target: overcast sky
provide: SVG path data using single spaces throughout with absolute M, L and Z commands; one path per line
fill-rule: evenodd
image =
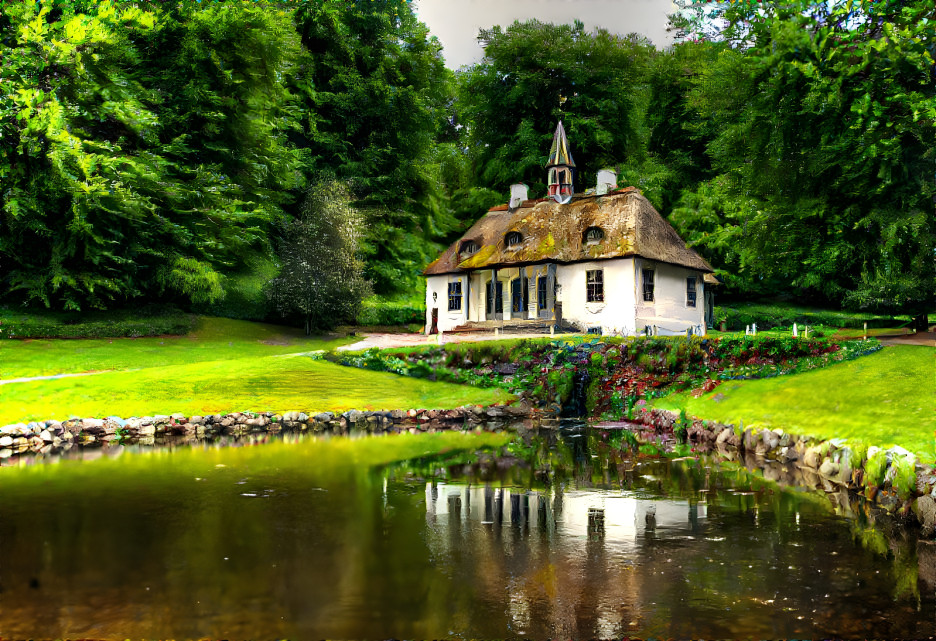
M 415 0 L 414 4 L 418 17 L 442 43 L 447 67 L 454 69 L 478 61 L 484 53 L 476 39 L 479 29 L 499 24 L 506 28 L 516 20 L 537 19 L 558 24 L 570 23 L 579 18 L 588 30 L 601 26 L 611 32 L 624 35 L 635 32 L 645 36 L 661 49 L 671 44 L 672 38 L 666 34 L 667 15 L 675 10 L 670 0 Z

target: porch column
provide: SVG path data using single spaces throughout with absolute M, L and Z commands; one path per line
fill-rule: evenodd
M 464 294 L 465 316 L 465 321 L 466 323 L 471 321 L 470 316 L 470 293 L 471 289 L 470 285 L 471 279 L 471 272 L 467 272 L 465 275 L 465 290 Z
M 492 271 L 492 302 L 494 310 L 494 320 L 503 320 L 504 315 L 503 310 L 504 305 L 503 302 L 503 295 L 501 296 L 500 305 L 498 305 L 498 299 L 497 295 L 498 289 L 498 271 L 496 267 Z
M 496 269 L 491 269 L 490 274 L 490 280 L 487 286 L 488 288 L 485 293 L 485 301 L 486 305 L 485 310 L 485 320 L 493 320 L 496 318 L 494 312 L 495 296 L 496 292 L 495 291 Z M 490 305 L 487 305 L 488 295 L 489 294 Z
M 556 273 L 556 266 L 553 262 L 547 265 L 547 277 L 546 300 L 546 307 L 551 317 L 554 313 L 555 301 Z

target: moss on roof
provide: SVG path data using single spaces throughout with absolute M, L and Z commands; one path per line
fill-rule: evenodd
M 547 199 L 525 201 L 514 211 L 500 207 L 490 210 L 423 272 L 427 275 L 441 274 L 545 262 L 567 263 L 633 256 L 684 266 L 704 272 L 713 272 L 712 268 L 693 250 L 689 248 L 672 227 L 634 187 L 627 187 L 602 196 L 576 195 L 570 203 L 563 205 Z M 458 249 L 464 240 L 474 240 L 481 248 L 470 256 L 459 256 Z M 584 236 L 588 227 L 600 227 L 605 236 L 598 242 L 586 243 Z M 511 231 L 517 231 L 523 236 L 519 245 L 507 247 L 504 236 Z

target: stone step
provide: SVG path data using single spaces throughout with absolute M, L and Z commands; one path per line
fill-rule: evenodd
M 579 331 L 573 326 L 563 322 L 558 328 L 555 321 L 542 319 L 530 320 L 506 319 L 508 320 L 484 321 L 470 321 L 449 331 L 458 333 L 469 332 L 492 332 L 496 329 L 504 333 L 521 334 L 549 334 L 552 327 L 556 327 L 558 332 L 562 333 Z

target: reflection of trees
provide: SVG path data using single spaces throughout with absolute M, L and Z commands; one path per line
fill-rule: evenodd
M 677 463 L 629 457 L 596 434 L 579 438 L 585 449 L 559 434 L 529 434 L 512 456 L 453 454 L 382 468 L 355 462 L 367 444 L 314 442 L 311 447 L 281 446 L 161 455 L 32 470 L 7 477 L 0 533 L 3 543 L 1 628 L 6 636 L 115 636 L 145 636 L 158 628 L 165 636 L 196 637 L 212 624 L 218 636 L 339 637 L 444 637 L 459 633 L 476 637 L 749 636 L 920 636 L 934 616 L 933 594 L 918 596 L 916 541 L 866 518 L 859 508 L 851 527 L 829 518 L 829 502 L 778 485 L 739 465 L 700 460 Z M 648 504 L 656 506 L 651 529 Z
M 858 569 L 840 557 L 840 550 L 850 548 L 848 528 L 834 527 L 818 517 L 829 512 L 828 503 L 802 497 L 802 493 L 765 480 L 761 474 L 736 465 L 700 460 L 671 464 L 665 461 L 635 460 L 604 444 L 596 434 L 568 441 L 549 435 L 524 439 L 530 468 L 549 470 L 546 482 L 524 484 L 525 475 L 502 474 L 497 484 L 470 485 L 481 481 L 466 473 L 450 473 L 447 478 L 467 485 L 447 485 L 448 492 L 460 487 L 463 504 L 473 500 L 482 505 L 476 521 L 467 509 L 458 516 L 458 532 L 428 539 L 434 553 L 443 557 L 456 548 L 466 566 L 459 574 L 461 588 L 474 592 L 485 605 L 484 625 L 472 628 L 478 636 L 510 634 L 537 636 L 687 636 L 699 635 L 702 622 L 706 636 L 736 636 L 739 629 L 756 636 L 780 636 L 826 629 L 854 637 L 873 630 L 862 616 L 867 605 L 859 599 L 843 604 L 825 595 L 856 593 L 857 585 L 871 584 L 883 566 L 863 556 Z M 603 511 L 575 498 L 585 488 L 598 491 L 591 495 L 618 496 L 620 491 L 650 498 L 666 513 L 662 516 L 638 512 L 632 541 L 621 540 Z M 884 612 L 895 607 L 887 594 L 868 589 L 866 597 Z M 568 520 L 577 512 L 585 524 L 580 532 L 569 531 Z M 910 622 L 914 603 L 903 601 L 896 609 Z M 558 448 L 565 448 L 560 465 L 552 465 Z M 775 628 L 777 610 L 789 612 Z

